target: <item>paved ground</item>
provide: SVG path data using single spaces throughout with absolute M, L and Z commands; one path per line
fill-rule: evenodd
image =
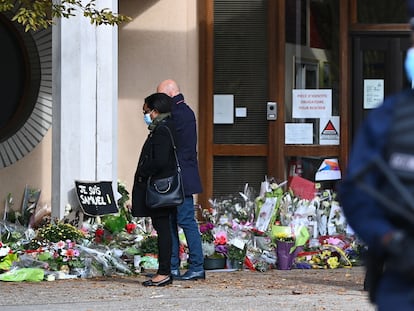
M 175 282 L 170 286 L 162 288 L 146 288 L 139 284 L 147 278 L 143 276 L 127 277 L 119 276 L 85 279 L 62 280 L 34 283 L 0 282 L 0 311 L 26 311 L 54 310 L 59 311 L 74 310 L 78 311 L 123 310 L 195 310 L 200 311 L 209 310 L 244 310 L 248 311 L 271 310 L 288 310 L 319 311 L 328 310 L 371 311 L 375 309 L 368 301 L 366 292 L 362 291 L 364 271 L 360 266 L 351 269 L 319 270 L 292 270 L 288 271 L 272 270 L 265 272 L 239 271 L 229 272 L 208 271 L 206 281 Z

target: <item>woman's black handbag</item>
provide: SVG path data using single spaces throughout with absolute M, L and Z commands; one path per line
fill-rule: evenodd
M 175 175 L 164 178 L 156 179 L 149 177 L 147 182 L 146 197 L 146 204 L 148 207 L 153 209 L 165 207 L 175 207 L 182 204 L 184 201 L 184 191 L 183 187 L 181 174 L 181 170 L 176 152 L 176 148 L 173 137 L 169 128 L 165 126 L 169 132 L 173 147 L 177 167 L 177 171 Z

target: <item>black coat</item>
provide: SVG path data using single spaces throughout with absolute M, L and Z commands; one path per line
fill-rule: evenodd
M 187 196 L 200 193 L 202 192 L 202 186 L 199 173 L 197 154 L 197 128 L 195 115 L 191 108 L 185 103 L 184 98 L 182 94 L 179 94 L 173 97 L 172 116 L 176 129 L 176 133 L 177 137 L 176 141 L 178 157 L 182 172 L 182 176 L 185 194 Z
M 149 209 L 145 204 L 147 181 L 150 176 L 157 178 L 162 178 L 174 175 L 176 172 L 176 162 L 172 142 L 168 131 L 165 126 L 169 128 L 175 140 L 175 128 L 170 117 L 168 117 L 159 123 L 156 128 L 151 131 L 146 140 L 142 148 L 134 178 L 134 183 L 132 193 L 132 215 L 136 217 L 154 217 L 164 215 L 169 213 L 172 208 Z

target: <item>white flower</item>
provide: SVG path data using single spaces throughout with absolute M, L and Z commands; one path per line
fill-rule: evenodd
M 203 255 L 207 257 L 213 255 L 215 251 L 215 248 L 214 243 L 204 242 L 202 244 L 202 249 Z
M 65 207 L 64 215 L 65 217 L 69 215 L 72 210 L 72 208 L 70 204 L 66 204 Z
M 270 187 L 272 190 L 275 190 L 280 186 L 276 183 L 272 183 L 271 182 Z
M 10 247 L 6 246 L 7 245 L 2 245 L 0 248 L 0 257 L 3 257 L 7 255 L 10 251 Z

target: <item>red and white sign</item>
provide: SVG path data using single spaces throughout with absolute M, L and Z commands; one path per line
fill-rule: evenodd
M 322 145 L 339 145 L 340 139 L 340 121 L 339 116 L 333 116 L 329 118 L 321 118 L 319 123 L 320 127 L 319 132 L 319 144 Z
M 328 89 L 293 89 L 292 92 L 292 118 L 313 118 L 330 117 L 332 114 L 332 90 Z

